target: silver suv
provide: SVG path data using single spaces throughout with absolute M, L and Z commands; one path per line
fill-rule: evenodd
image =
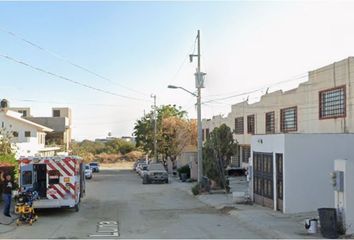
M 143 177 L 143 184 L 148 184 L 154 182 L 159 182 L 168 183 L 168 174 L 164 167 L 161 163 L 152 163 L 148 165 L 148 168 Z

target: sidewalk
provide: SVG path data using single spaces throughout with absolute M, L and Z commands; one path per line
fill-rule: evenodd
M 4 203 L 0 202 L 0 211 L 1 209 L 0 216 L 0 235 L 14 230 L 16 227 L 15 219 L 18 217 L 14 215 L 13 213 L 11 218 L 4 216 L 2 212 L 3 208 L 3 204 Z
M 232 194 L 204 194 L 196 196 L 197 199 L 206 204 L 227 213 L 235 218 L 241 224 L 250 229 L 254 229 L 258 231 L 262 231 L 275 238 L 293 239 L 316 238 L 322 238 L 321 234 L 309 235 L 304 227 L 304 219 L 316 217 L 318 213 L 314 212 L 297 214 L 285 214 L 257 205 L 252 205 L 236 204 L 233 199 Z M 183 183 L 174 177 L 170 177 L 173 186 L 192 195 L 191 188 L 195 183 Z

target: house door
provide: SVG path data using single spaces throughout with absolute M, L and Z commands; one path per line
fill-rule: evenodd
M 253 182 L 254 186 L 254 199 L 255 203 L 271 208 L 275 207 L 274 206 L 273 187 L 273 153 L 253 152 L 254 176 Z
M 277 197 L 277 210 L 282 211 L 283 211 L 283 154 L 276 154 L 276 179 Z

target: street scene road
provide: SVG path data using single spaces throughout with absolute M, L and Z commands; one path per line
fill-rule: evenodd
M 8 232 L 0 234 L 0 238 L 117 238 L 115 237 L 105 237 L 115 232 L 97 233 L 99 222 L 118 222 L 118 228 L 119 238 L 260 238 L 273 237 L 246 227 L 232 217 L 220 211 L 206 205 L 184 191 L 180 190 L 176 185 L 179 183 L 143 185 L 140 177 L 130 170 L 102 170 L 91 181 L 87 181 L 87 196 L 81 201 L 80 211 L 76 212 L 70 209 L 54 209 L 42 210 L 38 212 L 39 220 L 31 226 L 25 224 L 18 227 L 13 223 L 9 226 L 0 225 L 0 229 L 7 228 Z

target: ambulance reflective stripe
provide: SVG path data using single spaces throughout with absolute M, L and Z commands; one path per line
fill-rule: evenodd
M 56 189 L 50 188 L 48 189 L 47 190 L 47 198 L 50 199 L 56 199 L 61 198 L 59 194 Z
M 47 194 L 47 198 L 50 199 L 59 199 L 55 196 L 57 195 L 51 194 Z
M 71 197 L 74 197 L 75 195 L 75 190 L 69 185 L 73 185 L 72 184 L 68 185 L 70 187 L 66 187 L 64 184 L 60 184 L 62 189 L 66 192 L 70 193 Z
M 65 172 L 66 173 L 62 175 L 74 176 L 72 175 L 74 175 L 74 171 L 73 171 L 68 167 L 66 166 L 68 165 L 63 162 L 65 164 L 60 163 L 62 162 L 56 162 L 58 163 L 54 163 L 63 170 Z
M 47 166 L 50 168 L 47 170 L 57 170 L 59 171 L 61 176 L 63 176 L 67 175 L 63 169 L 57 165 L 58 164 L 53 161 L 51 161 L 47 163 Z
M 64 159 L 64 161 L 69 168 L 74 172 L 75 172 L 75 161 L 69 158 L 65 158 L 67 159 Z
M 59 194 L 60 198 L 64 198 L 64 197 L 66 194 L 65 190 L 61 188 L 59 184 L 54 184 L 56 185 L 51 185 L 52 188 L 56 190 L 58 196 Z

